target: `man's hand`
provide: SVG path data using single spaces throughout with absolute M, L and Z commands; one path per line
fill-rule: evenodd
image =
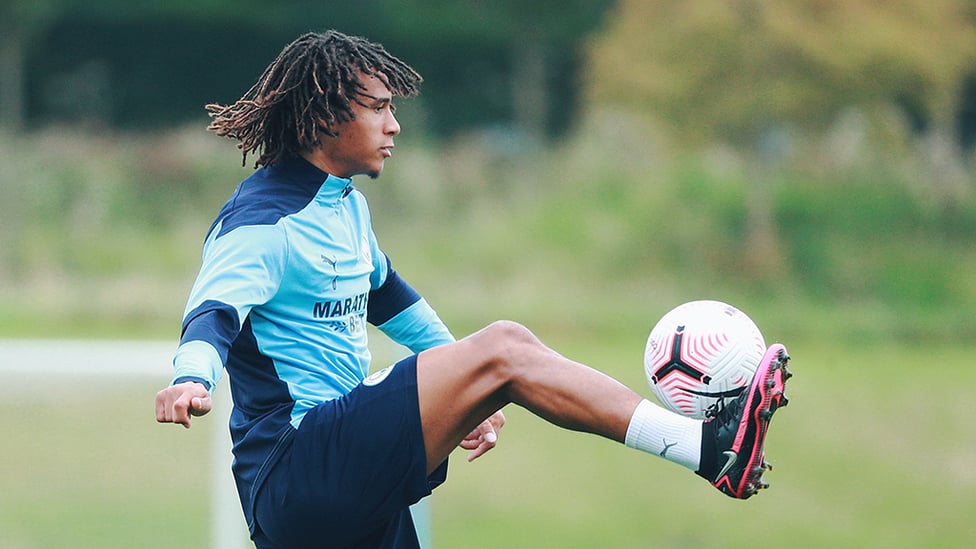
M 178 423 L 189 429 L 191 423 L 191 416 L 203 416 L 212 409 L 212 402 L 207 388 L 201 383 L 190 381 L 168 387 L 157 393 L 156 398 L 156 418 L 159 423 Z
M 483 422 L 464 439 L 459 445 L 466 450 L 472 450 L 467 459 L 470 462 L 492 449 L 497 443 L 497 432 L 502 428 L 505 423 L 505 417 L 500 409 Z

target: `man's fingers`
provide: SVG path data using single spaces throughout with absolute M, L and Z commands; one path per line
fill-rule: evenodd
M 476 447 L 468 456 L 467 461 L 470 462 L 476 459 L 490 450 L 495 447 L 495 443 L 491 443 L 484 441 Z
M 191 397 L 184 393 L 174 402 L 172 407 L 173 413 L 173 417 L 172 421 L 182 425 L 186 428 L 190 428 L 190 411 Z
M 155 402 L 156 420 L 161 423 L 167 422 L 166 413 L 166 408 L 165 403 L 160 394 L 158 394 Z
M 211 411 L 212 403 L 210 396 L 202 386 L 198 390 L 195 384 L 183 384 L 172 386 L 157 393 L 156 402 L 156 417 L 158 422 L 181 424 L 188 429 L 191 423 L 191 416 L 201 416 Z
M 467 459 L 470 462 L 494 448 L 497 442 L 497 433 L 494 426 L 491 422 L 486 420 L 479 425 L 461 444 L 462 448 L 472 450 Z
M 487 442 L 493 444 L 497 442 L 497 434 L 494 427 L 490 421 L 484 421 L 478 426 L 478 430 L 480 434 L 482 439 Z
M 212 405 L 211 397 L 196 397 L 191 400 L 190 414 L 197 416 L 201 416 L 206 414 L 211 411 Z

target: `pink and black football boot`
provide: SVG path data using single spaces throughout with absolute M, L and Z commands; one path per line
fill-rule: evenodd
M 776 410 L 789 404 L 785 394 L 785 383 L 792 375 L 787 367 L 790 358 L 783 344 L 774 344 L 768 348 L 755 373 L 749 387 L 733 400 L 727 403 L 721 403 L 712 409 L 711 417 L 704 421 L 700 470 L 695 472 L 728 496 L 738 499 L 746 499 L 769 486 L 763 479 L 763 472 L 773 468 L 765 459 L 763 447 L 770 421 Z

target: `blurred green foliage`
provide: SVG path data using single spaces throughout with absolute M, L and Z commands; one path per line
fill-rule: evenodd
M 583 40 L 596 29 L 613 2 L 609 0 L 540 1 L 529 4 L 512 0 L 456 2 L 444 0 L 362 0 L 355 2 L 220 0 L 192 1 L 82 2 L 75 0 L 9 0 L 0 6 L 0 123 L 33 128 L 53 123 L 105 124 L 139 131 L 167 128 L 204 117 L 203 105 L 213 102 L 228 103 L 238 99 L 285 44 L 304 32 L 332 29 L 368 36 L 413 65 L 425 78 L 422 121 L 426 132 L 439 137 L 481 126 L 507 126 L 537 137 L 564 133 L 572 120 L 564 115 L 577 109 L 582 89 L 578 86 Z
M 375 0 L 336 10 L 335 19 L 434 69 L 423 97 L 445 106 L 464 131 L 434 135 L 429 101 L 404 101 L 397 153 L 379 182 L 360 181 L 373 204 L 378 234 L 403 272 L 431 298 L 452 322 L 470 328 L 502 315 L 590 330 L 626 319 L 643 326 L 678 301 L 709 296 L 735 302 L 751 312 L 767 309 L 784 336 L 811 330 L 850 337 L 970 338 L 975 330 L 968 314 L 976 304 L 976 283 L 972 282 L 976 222 L 972 158 L 949 128 L 955 114 L 967 112 L 961 88 L 974 73 L 973 4 L 957 0 L 889 7 L 870 2 L 671 1 L 561 4 L 471 3 L 463 7 L 419 0 L 398 4 Z M 97 80 L 53 79 L 32 102 L 90 92 L 92 118 L 20 132 L 0 130 L 0 229 L 0 333 L 172 333 L 196 267 L 202 236 L 225 197 L 248 172 L 231 144 L 206 135 L 201 110 L 188 127 L 163 125 L 137 131 L 117 129 L 115 115 L 99 119 Z M 75 0 L 8 3 L 0 87 L 9 83 L 11 42 L 31 45 L 20 53 L 49 78 L 93 60 L 115 68 L 115 55 L 138 61 L 104 73 L 111 80 L 128 73 L 142 86 L 218 81 L 240 93 L 267 60 L 254 51 L 293 34 L 317 13 L 310 3 L 282 3 L 269 14 L 248 3 L 229 11 L 223 2 L 108 4 L 87 11 Z M 540 106 L 562 114 L 566 130 L 557 141 L 538 138 Z M 564 62 L 573 68 L 557 82 L 530 69 L 556 70 Z M 148 91 L 123 112 L 153 111 Z M 585 100 L 580 107 L 539 90 L 562 90 Z M 190 77 L 200 67 L 214 67 L 207 81 Z M 51 48 L 72 52 L 70 59 L 43 54 Z M 167 58 L 191 72 L 167 72 Z M 471 86 L 507 104 L 468 93 Z M 107 94 L 116 110 L 121 96 Z
M 622 0 L 589 50 L 589 100 L 598 104 L 612 103 L 663 120 L 687 140 L 721 140 L 747 148 L 756 148 L 769 130 L 784 126 L 818 130 L 830 127 L 844 110 L 854 107 L 871 111 L 894 106 L 919 129 L 955 133 L 956 114 L 962 110 L 964 81 L 976 74 L 976 8 L 970 0 L 886 3 L 867 0 L 811 0 L 788 2 L 769 0 Z
M 755 193 L 749 167 L 725 157 L 689 154 L 616 159 L 626 151 L 593 119 L 579 136 L 560 145 L 523 154 L 499 152 L 482 142 L 458 142 L 438 148 L 412 144 L 405 136 L 380 180 L 358 182 L 371 201 L 377 233 L 398 267 L 453 322 L 469 329 L 500 316 L 519 316 L 522 320 L 597 330 L 627 319 L 643 327 L 679 301 L 703 297 L 724 298 L 750 311 L 770 310 L 783 335 L 810 330 L 832 335 L 958 339 L 975 335 L 969 314 L 976 306 L 976 285 L 969 274 L 976 263 L 976 202 L 969 193 L 948 204 L 927 194 L 927 186 L 908 177 L 853 169 L 822 175 L 792 164 L 767 175 L 765 198 L 774 222 L 776 268 L 753 260 L 748 215 Z M 83 325 L 138 334 L 173 333 L 198 261 L 201 241 L 216 209 L 251 168 L 241 168 L 235 147 L 198 129 L 153 136 L 120 135 L 95 137 L 51 132 L 0 140 L 4 156 L 17 160 L 2 167 L 7 200 L 0 204 L 0 274 L 3 296 L 0 333 L 17 334 L 27 326 L 53 333 L 82 319 Z M 790 320 L 793 306 L 804 312 L 805 319 Z

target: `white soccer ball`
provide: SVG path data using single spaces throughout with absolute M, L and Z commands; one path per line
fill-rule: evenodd
M 764 339 L 758 327 L 747 315 L 735 307 L 719 301 L 701 300 L 682 304 L 665 314 L 650 332 L 645 349 L 644 360 L 645 373 L 652 392 L 665 407 L 686 416 L 702 419 L 706 418 L 706 410 L 721 399 L 733 399 L 748 386 L 766 350 Z

